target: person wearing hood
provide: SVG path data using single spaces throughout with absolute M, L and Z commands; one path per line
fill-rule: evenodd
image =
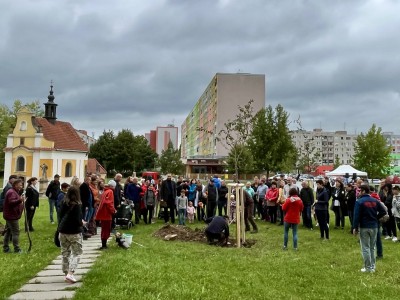
M 298 225 L 300 222 L 300 215 L 303 210 L 304 206 L 302 201 L 298 195 L 297 188 L 291 188 L 289 191 L 289 197 L 285 201 L 282 208 L 285 213 L 284 220 L 284 241 L 283 250 L 287 250 L 288 236 L 289 228 L 292 228 L 293 236 L 293 244 L 294 250 L 298 250 L 298 237 L 297 233 Z
M 116 182 L 114 180 L 110 180 L 106 186 L 105 185 L 104 191 L 101 196 L 101 201 L 97 212 L 96 219 L 101 222 L 101 239 L 102 245 L 100 250 L 104 250 L 107 249 L 107 241 L 110 236 L 111 230 L 112 220 L 113 216 L 116 212 L 114 205 L 114 190 L 116 186 Z

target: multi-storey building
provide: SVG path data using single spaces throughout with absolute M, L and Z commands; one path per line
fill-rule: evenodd
M 150 133 L 145 133 L 145 137 L 149 143 L 150 147 L 159 155 L 163 152 L 162 151 L 167 149 L 170 141 L 176 150 L 178 147 L 178 127 L 176 127 L 172 124 L 167 125 L 166 127 L 158 126 L 155 130 L 151 130 Z
M 251 100 L 253 100 L 252 106 L 255 113 L 265 106 L 265 75 L 241 73 L 235 74 L 229 74 L 217 73 L 213 78 L 190 112 L 181 127 L 181 154 L 183 159 L 206 158 L 212 158 L 216 159 L 228 156 L 228 150 L 217 139 L 218 134 L 228 120 L 234 120 L 238 111 L 238 106 L 244 106 Z
M 356 134 L 350 134 L 345 131 L 326 132 L 321 129 L 314 129 L 313 131 L 299 130 L 292 132 L 292 139 L 297 149 L 302 153 L 309 151 L 309 155 L 317 157 L 317 165 L 333 165 L 337 159 L 342 164 L 353 164 L 353 157 L 355 153 L 355 148 L 357 136 Z
M 387 145 L 392 147 L 392 153 L 396 154 L 400 154 L 400 135 L 396 134 L 395 134 L 392 132 L 383 132 L 382 134 L 385 139 L 386 139 L 387 143 Z

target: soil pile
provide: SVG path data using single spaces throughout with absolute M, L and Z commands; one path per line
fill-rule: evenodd
M 153 234 L 155 236 L 164 239 L 170 240 L 193 241 L 202 242 L 206 243 L 207 239 L 205 233 L 205 229 L 201 229 L 197 228 L 193 230 L 189 227 L 177 225 L 165 225 Z
M 165 225 L 153 234 L 153 236 L 166 240 L 194 241 L 204 243 L 208 243 L 207 238 L 205 234 L 205 228 L 199 229 L 201 228 L 195 228 L 194 230 L 188 227 L 179 225 L 171 225 L 167 224 L 169 225 Z M 242 244 L 243 247 L 249 248 L 253 246 L 257 241 L 252 239 L 247 239 L 245 243 Z M 225 244 L 224 247 L 236 247 L 236 239 L 229 238 L 229 242 L 226 246 Z M 215 245 L 219 245 L 216 242 Z

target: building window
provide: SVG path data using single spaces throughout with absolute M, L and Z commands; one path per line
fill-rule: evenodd
M 69 161 L 66 165 L 65 170 L 65 177 L 71 177 L 72 175 L 72 165 Z
M 20 127 L 20 131 L 26 131 L 27 129 L 27 123 L 24 121 L 22 121 Z
M 20 145 L 24 145 L 25 143 L 25 139 L 26 138 L 22 137 L 20 139 Z
M 16 161 L 16 170 L 17 172 L 21 172 L 25 171 L 25 161 L 24 157 L 20 156 L 19 156 Z

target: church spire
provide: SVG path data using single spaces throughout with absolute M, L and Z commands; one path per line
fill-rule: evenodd
M 57 104 L 53 102 L 55 98 L 53 94 L 53 81 L 51 81 L 51 87 L 48 98 L 48 102 L 44 104 L 45 106 L 45 117 L 50 123 L 55 124 L 56 118 L 57 120 L 56 113 Z

